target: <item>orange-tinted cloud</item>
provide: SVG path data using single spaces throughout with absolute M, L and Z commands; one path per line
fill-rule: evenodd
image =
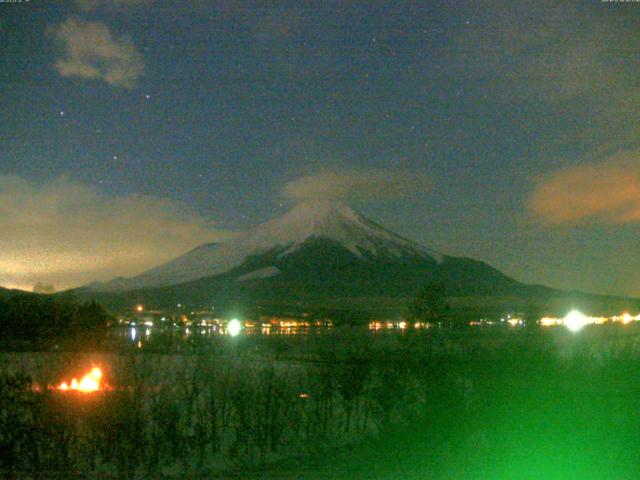
M 18 177 L 0 175 L 0 286 L 32 286 L 38 284 L 54 285 L 57 289 L 80 285 L 95 280 L 107 280 L 119 275 L 126 276 L 136 274 L 170 259 L 202 243 L 227 239 L 228 234 L 215 228 L 204 218 L 185 212 L 183 208 L 169 201 L 140 195 L 124 196 L 106 196 L 89 186 L 64 178 L 40 184 L 26 181 Z
M 554 173 L 540 180 L 536 188 L 527 200 L 527 207 L 534 216 L 543 221 L 552 224 L 563 224 L 598 223 L 615 224 L 640 222 L 640 150 L 620 152 L 602 162 L 572 167 Z

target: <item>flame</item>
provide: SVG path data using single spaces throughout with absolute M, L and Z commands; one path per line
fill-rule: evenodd
M 70 384 L 64 381 L 55 388 L 61 391 L 77 391 L 85 393 L 95 392 L 102 389 L 101 381 L 103 376 L 101 369 L 97 367 L 93 367 L 91 371 L 82 377 L 79 381 L 75 378 L 72 379 Z

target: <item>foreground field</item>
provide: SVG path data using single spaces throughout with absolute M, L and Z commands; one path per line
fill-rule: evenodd
M 576 335 L 561 328 L 539 329 L 479 328 L 371 336 L 358 329 L 338 329 L 330 335 L 301 338 L 224 338 L 210 344 L 193 345 L 179 354 L 125 350 L 116 353 L 3 353 L 0 389 L 0 464 L 4 475 L 26 478 L 416 478 L 451 479 L 635 479 L 640 466 L 640 328 L 635 325 L 588 326 Z M 96 364 L 104 370 L 105 389 L 93 393 L 61 392 L 53 388 L 62 380 L 79 374 Z

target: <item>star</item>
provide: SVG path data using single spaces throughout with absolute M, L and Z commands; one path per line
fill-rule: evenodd
M 145 94 L 145 98 L 148 99 L 152 98 L 151 97 L 151 95 L 149 94 Z
M 64 116 L 65 112 L 61 110 L 59 113 L 60 116 Z

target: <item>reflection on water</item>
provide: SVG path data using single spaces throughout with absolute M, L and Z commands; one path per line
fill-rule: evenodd
M 261 321 L 231 319 L 229 321 L 205 319 L 195 322 L 171 322 L 163 317 L 161 322 L 155 324 L 151 321 L 121 321 L 119 327 L 114 327 L 110 333 L 110 338 L 122 343 L 136 346 L 140 348 L 156 340 L 175 342 L 202 340 L 227 337 L 260 336 L 306 336 L 325 335 L 333 331 L 334 324 L 329 320 L 268 319 Z M 577 311 L 572 311 L 566 317 L 559 319 L 545 317 L 534 323 L 543 327 L 550 326 L 564 326 L 575 333 L 585 325 L 591 324 L 620 323 L 624 325 L 640 320 L 640 315 L 634 316 L 627 313 L 618 316 L 606 317 L 588 317 Z M 439 323 L 411 322 L 402 318 L 394 320 L 374 320 L 358 327 L 365 334 L 379 335 L 390 334 L 404 334 L 410 332 L 428 332 L 438 327 Z M 466 323 L 471 327 L 479 327 L 492 326 L 510 328 L 522 328 L 526 322 L 518 317 L 508 316 L 499 320 L 482 319 Z
M 330 322 L 290 322 L 268 323 L 247 321 L 237 324 L 230 322 L 226 324 L 192 324 L 188 326 L 178 324 L 149 326 L 142 331 L 140 327 L 132 324 L 125 326 L 114 327 L 110 332 L 110 338 L 121 343 L 132 345 L 140 348 L 152 342 L 165 340 L 182 342 L 210 340 L 246 336 L 253 337 L 260 336 L 264 337 L 273 336 L 322 336 L 333 332 L 335 326 Z M 392 322 L 388 321 L 383 322 L 375 321 L 357 327 L 364 334 L 402 334 L 410 330 L 427 332 L 432 326 L 430 324 L 417 322 L 408 324 L 405 320 Z
M 111 330 L 110 335 L 114 338 L 122 338 L 126 339 L 132 343 L 136 343 L 142 340 L 151 340 L 154 336 L 163 335 L 186 340 L 195 336 L 207 338 L 225 337 L 226 336 L 231 337 L 239 335 L 248 335 L 252 336 L 259 335 L 267 336 L 274 335 L 321 335 L 332 332 L 333 326 L 281 326 L 263 325 L 243 326 L 240 330 L 233 327 L 229 331 L 229 328 L 218 326 L 202 326 L 198 325 L 186 327 L 179 326 L 163 327 L 147 327 L 144 331 L 144 337 L 140 337 L 138 330 L 135 326 L 125 328 L 117 327 Z
M 266 321 L 257 321 L 232 319 L 228 321 L 205 319 L 196 322 L 176 321 L 175 322 L 163 317 L 160 322 L 147 321 L 143 322 L 121 319 L 118 326 L 113 328 L 110 333 L 110 338 L 122 341 L 140 347 L 144 344 L 160 337 L 176 340 L 200 339 L 243 336 L 263 336 L 280 335 L 284 336 L 301 335 L 323 335 L 333 330 L 333 323 L 329 320 L 317 320 L 313 321 L 288 319 L 282 320 L 270 319 Z M 144 328 L 144 336 L 140 329 Z

